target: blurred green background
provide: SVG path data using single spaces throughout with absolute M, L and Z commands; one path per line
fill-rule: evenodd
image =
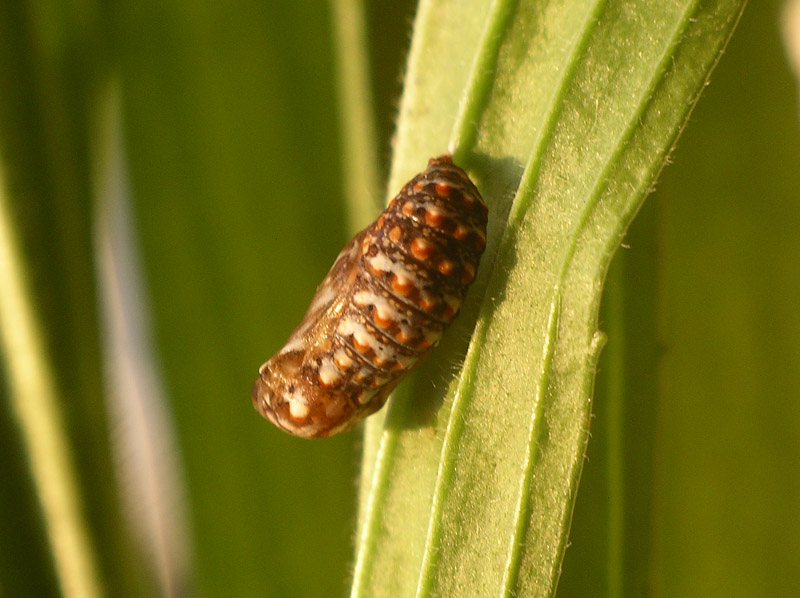
M 600 360 L 591 437 L 558 595 L 742 596 L 800 596 L 800 313 L 800 143 L 800 108 L 797 78 L 790 70 L 782 35 L 782 2 L 751 2 L 653 193 L 646 202 L 614 260 L 605 291 L 605 301 L 624 305 L 625 322 L 600 322 L 610 339 Z M 624 580 L 606 578 L 609 563 L 603 547 L 615 546 L 623 558 Z M 623 453 L 621 470 L 631 494 L 621 497 L 622 480 L 609 478 L 609 454 Z M 610 517 L 623 517 L 626 538 L 612 537 Z M 604 396 L 623 390 L 621 402 L 604 401 Z M 656 328 L 655 346 L 648 331 Z
M 77 450 L 92 523 L 106 548 L 125 544 L 123 519 L 113 512 L 114 475 L 97 427 L 83 423 L 87 413 L 103 422 L 98 313 L 92 264 L 92 111 L 113 80 L 118 86 L 134 226 L 139 240 L 156 355 L 172 411 L 186 486 L 192 572 L 174 595 L 315 597 L 346 595 L 353 545 L 359 433 L 313 442 L 286 437 L 255 415 L 248 394 L 258 366 L 278 348 L 302 315 L 313 290 L 352 231 L 346 230 L 331 7 L 323 0 L 195 2 L 4 2 L 0 11 L 0 149 L 17 230 L 29 260 L 36 306 L 67 403 L 64 409 Z M 789 70 L 780 33 L 781 2 L 752 2 L 654 193 L 647 201 L 610 273 L 608 299 L 625 305 L 626 322 L 600 321 L 610 338 L 600 364 L 593 429 L 559 595 L 800 596 L 800 201 L 800 109 L 797 80 Z M 7 408 L 0 418 L 0 596 L 58 596 L 18 432 Z M 366 5 L 381 180 L 388 169 L 394 115 L 414 8 L 410 1 Z M 112 594 L 147 595 L 147 567 L 109 550 L 102 558 Z M 606 579 L 605 554 L 623 554 L 625 580 Z M 627 483 L 608 478 L 606 460 L 621 449 Z M 608 537 L 609 516 L 631 521 L 629 538 Z M 9 393 L 6 371 L 0 368 L 2 396 Z M 622 404 L 604 397 L 623 388 Z M 639 480 L 641 493 L 619 495 Z M 627 376 L 615 380 L 621 359 Z

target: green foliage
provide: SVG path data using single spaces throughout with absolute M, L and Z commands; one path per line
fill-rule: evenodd
M 103 163 L 105 102 L 121 104 L 127 177 L 146 284 L 156 358 L 165 382 L 184 474 L 192 571 L 171 593 L 204 596 L 334 596 L 386 596 L 547 596 L 606 596 L 790 596 L 800 589 L 797 494 L 798 267 L 798 103 L 779 43 L 777 2 L 751 3 L 657 190 L 635 219 L 740 15 L 742 0 L 422 2 L 415 21 L 398 120 L 393 113 L 409 23 L 400 4 L 367 6 L 369 45 L 365 47 L 350 2 L 216 2 L 6 2 L 0 12 L 0 425 L 0 595 L 155 595 L 156 576 L 136 551 L 117 493 L 104 385 L 94 231 Z M 253 413 L 248 396 L 257 366 L 278 348 L 304 311 L 315 286 L 356 224 L 373 217 L 396 119 L 388 195 L 448 146 L 478 184 L 491 209 L 489 247 L 463 313 L 439 349 L 360 433 L 312 442 L 284 436 Z M 364 88 L 365 55 L 370 57 L 374 90 Z M 77 550 L 58 551 L 64 528 Z

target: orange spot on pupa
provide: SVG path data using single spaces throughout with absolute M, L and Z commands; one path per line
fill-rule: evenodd
M 419 349 L 425 349 L 431 346 L 431 342 L 425 337 L 424 337 L 418 342 L 417 347 Z
M 370 271 L 373 275 L 378 276 L 382 274 L 382 271 L 375 266 L 372 262 L 368 262 L 368 267 Z
M 398 361 L 397 361 L 392 365 L 391 369 L 397 371 L 404 369 L 404 366 Z
M 435 246 L 429 241 L 421 237 L 417 237 L 410 243 L 410 250 L 413 256 L 420 260 L 426 260 L 433 253 Z
M 459 224 L 456 227 L 453 234 L 456 239 L 461 240 L 465 239 L 469 233 L 469 229 L 463 225 Z
M 397 293 L 402 296 L 406 296 L 410 294 L 414 288 L 414 285 L 408 279 L 399 277 L 395 274 L 392 279 L 391 285 L 393 290 Z
M 461 280 L 460 278 L 461 284 L 465 285 L 470 283 L 474 279 L 475 275 L 475 267 L 468 263 L 464 264 L 464 268 L 461 275 Z
M 406 215 L 406 216 L 410 216 L 413 215 L 414 211 L 414 206 L 413 202 L 409 201 L 406 201 L 403 205 L 401 209 L 402 213 Z
M 424 187 L 424 182 L 422 181 L 417 181 L 413 187 L 414 192 L 419 192 L 423 191 Z
M 437 268 L 440 273 L 444 275 L 450 275 L 454 269 L 455 265 L 451 260 L 447 259 L 443 259 L 437 264 Z
M 423 295 L 420 299 L 419 303 L 420 307 L 426 311 L 430 312 L 436 307 L 437 303 L 436 298 L 429 295 Z
M 486 236 L 482 231 L 476 230 L 475 247 L 477 251 L 481 251 L 485 248 L 486 242 Z
M 357 338 L 353 337 L 353 345 L 356 350 L 360 353 L 364 353 L 368 351 L 370 347 L 369 344 L 362 344 Z
M 400 342 L 406 344 L 414 338 L 408 334 L 405 330 L 401 328 L 394 337 Z
M 394 321 L 389 317 L 385 317 L 379 310 L 375 310 L 373 316 L 373 320 L 378 327 L 384 329 L 391 325 Z
M 388 237 L 395 243 L 399 243 L 402 237 L 402 230 L 397 225 L 390 230 Z
M 345 354 L 338 354 L 334 356 L 334 362 L 340 369 L 345 370 L 350 366 L 352 362 L 350 358 Z
M 445 219 L 445 215 L 440 209 L 433 207 L 426 209 L 425 216 L 425 222 L 430 226 L 435 227 L 439 227 L 443 223 Z
M 441 197 L 449 197 L 452 191 L 452 187 L 448 184 L 439 182 L 435 184 L 435 190 L 437 194 Z
M 444 318 L 448 320 L 455 316 L 459 309 L 461 305 L 461 301 L 458 297 L 452 296 L 444 296 L 445 305 L 446 304 L 442 314 Z
M 382 214 L 379 218 L 377 222 L 378 227 L 383 227 L 385 222 L 385 214 Z

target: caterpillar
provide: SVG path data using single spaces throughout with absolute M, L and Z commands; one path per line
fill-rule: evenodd
M 306 438 L 329 436 L 352 428 L 360 420 L 379 409 L 402 378 L 426 357 L 458 313 L 475 274 L 486 243 L 487 206 L 467 174 L 446 154 L 429 160 L 427 168 L 408 182 L 374 223 L 355 235 L 343 249 L 317 290 L 303 319 L 277 354 L 261 366 L 251 394 L 255 410 L 287 433 Z

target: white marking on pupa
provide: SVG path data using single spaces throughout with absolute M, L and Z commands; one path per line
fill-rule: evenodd
M 319 370 L 319 378 L 323 385 L 331 386 L 341 379 L 341 373 L 330 358 L 324 358 Z
M 289 412 L 291 417 L 296 420 L 301 420 L 305 418 L 308 414 L 310 410 L 308 406 L 298 401 L 294 400 L 289 400 Z

